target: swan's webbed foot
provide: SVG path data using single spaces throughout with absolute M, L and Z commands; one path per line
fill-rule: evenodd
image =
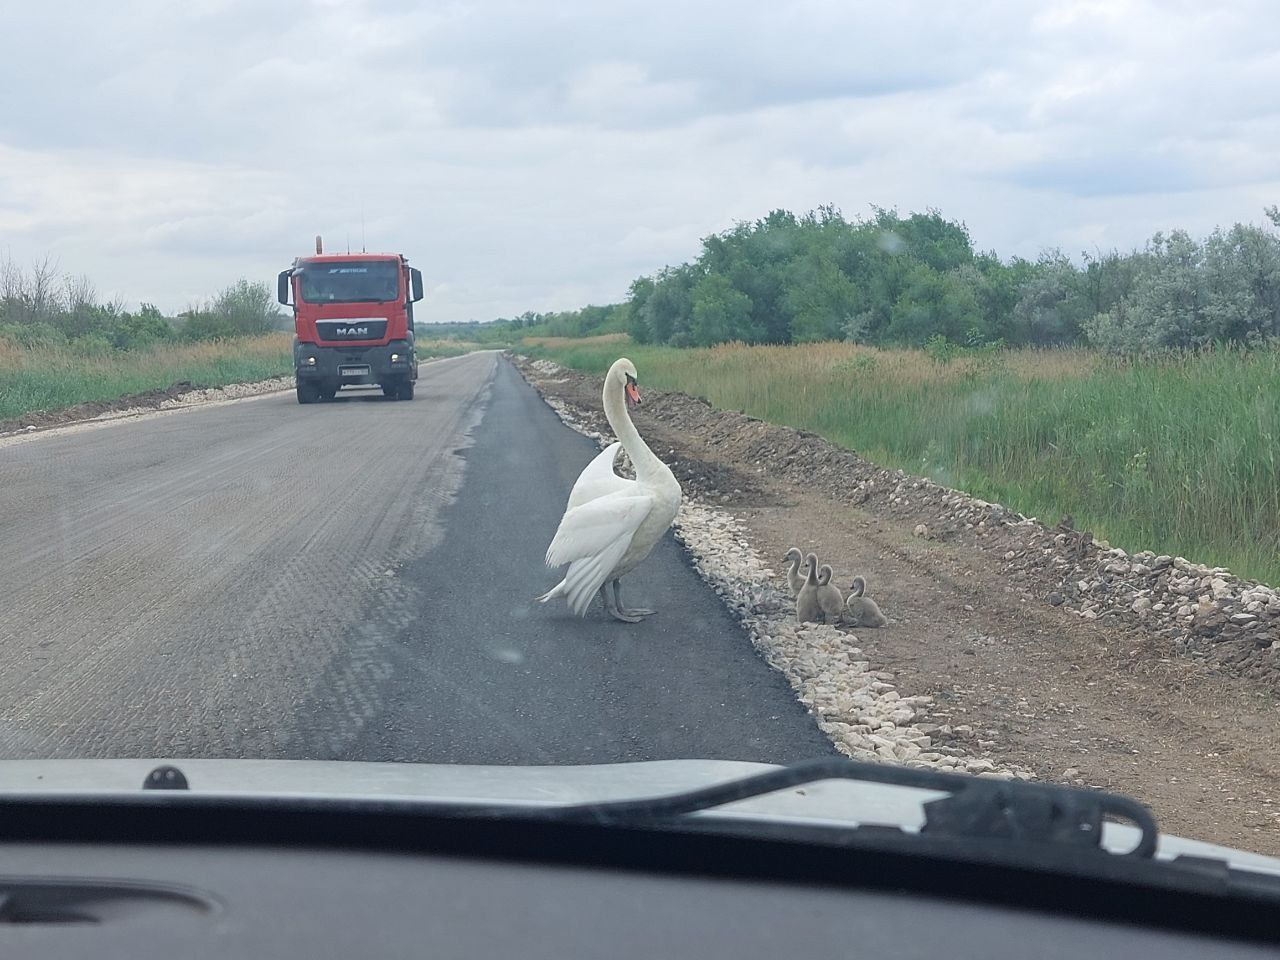
M 611 584 L 615 608 L 622 618 L 627 618 L 629 622 L 635 622 L 644 617 L 652 615 L 657 611 L 645 608 L 626 608 L 622 606 L 620 594 L 620 580 L 613 580 Z
M 600 587 L 600 594 L 607 612 L 612 618 L 623 622 L 632 623 L 640 622 L 642 617 L 632 612 L 620 609 L 610 584 L 606 583 Z

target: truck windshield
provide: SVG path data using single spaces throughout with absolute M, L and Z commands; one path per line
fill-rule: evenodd
M 399 265 L 393 261 L 347 261 L 305 264 L 302 268 L 300 283 L 300 297 L 309 302 L 384 302 L 399 299 Z

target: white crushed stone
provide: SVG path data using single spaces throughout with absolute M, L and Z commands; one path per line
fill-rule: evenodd
M 292 375 L 254 382 L 233 384 L 221 387 L 196 389 L 165 400 L 155 407 L 139 407 L 107 412 L 90 419 L 95 420 L 106 420 L 132 417 L 158 410 L 168 410 L 226 400 L 236 399 L 292 390 L 295 386 L 295 379 Z
M 160 409 L 168 409 L 176 407 L 228 399 L 233 399 L 289 390 L 295 387 L 295 378 L 291 375 L 248 383 L 231 384 L 222 387 L 194 390 L 160 403 Z
M 951 729 L 925 723 L 932 697 L 899 692 L 894 673 L 873 667 L 857 644 L 857 637 L 829 625 L 796 623 L 793 601 L 773 587 L 777 576 L 746 541 L 744 527 L 731 515 L 686 496 L 674 525 L 675 534 L 691 556 L 696 569 L 740 621 L 758 652 L 789 681 L 799 700 L 813 712 L 819 726 L 840 752 L 854 759 L 999 778 L 1035 779 L 1032 771 L 1016 765 L 1002 765 L 951 745 L 934 745 L 933 732 L 952 733 Z M 613 440 L 581 423 L 554 397 L 542 397 L 567 426 L 593 439 L 602 448 Z M 563 372 L 557 364 L 538 359 L 529 365 L 546 378 Z

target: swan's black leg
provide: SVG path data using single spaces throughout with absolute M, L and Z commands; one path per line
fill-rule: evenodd
M 611 582 L 615 605 L 619 612 L 625 617 L 638 619 L 646 616 L 652 615 L 656 612 L 652 609 L 642 608 L 626 608 L 622 606 L 620 595 L 620 580 L 616 579 Z
M 641 617 L 629 611 L 625 611 L 620 609 L 616 599 L 616 587 L 617 581 L 606 581 L 599 590 L 604 601 L 606 609 L 610 616 L 617 620 L 630 623 L 640 622 Z

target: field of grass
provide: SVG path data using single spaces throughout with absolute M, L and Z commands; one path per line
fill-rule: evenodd
M 541 336 L 525 336 L 521 342 L 526 346 L 538 346 L 553 347 L 559 350 L 580 346 L 599 347 L 605 345 L 630 344 L 630 336 L 625 333 L 611 333 L 590 337 L 572 338 Z
M 940 361 L 919 350 L 882 350 L 841 343 L 780 347 L 725 346 L 691 351 L 611 342 L 542 340 L 523 349 L 597 375 L 623 352 L 637 363 L 642 385 L 700 395 L 715 405 L 817 433 L 882 465 L 902 469 L 1053 523 L 1070 513 L 1078 526 L 1131 551 L 1150 549 L 1229 568 L 1238 575 L 1280 585 L 1280 351 L 1221 352 L 1121 363 L 1085 350 L 1021 351 Z
M 184 380 L 201 387 L 212 387 L 289 375 L 293 372 L 290 334 L 277 333 L 216 343 L 182 343 L 135 351 L 100 350 L 86 351 L 72 341 L 66 344 L 25 347 L 0 339 L 0 421 L 37 410 L 56 410 L 87 402 L 109 401 L 124 395 L 165 388 Z M 459 355 L 470 351 L 473 345 L 455 341 L 419 341 L 416 349 L 421 358 Z

